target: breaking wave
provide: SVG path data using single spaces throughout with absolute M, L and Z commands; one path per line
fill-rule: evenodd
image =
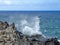
M 29 35 L 32 36 L 30 35 L 41 34 L 42 36 L 42 32 L 40 32 L 40 27 L 39 22 L 40 24 L 40 18 L 37 16 L 33 16 L 23 15 L 19 15 L 21 16 L 16 17 L 18 16 L 10 16 L 10 24 L 11 22 L 11 21 L 15 23 L 18 31 L 22 32 L 24 34 Z
M 38 17 L 36 16 L 32 17 L 28 17 L 27 15 L 27 17 L 20 21 L 21 26 L 20 24 L 22 32 L 22 33 L 28 35 L 41 34 L 43 33 L 40 32 L 40 28 L 39 24 L 40 22 Z
M 59 41 L 60 43 L 60 40 L 58 40 Z

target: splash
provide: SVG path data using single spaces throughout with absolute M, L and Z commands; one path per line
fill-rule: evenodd
M 24 16 L 24 15 L 21 15 L 17 17 L 17 16 L 14 17 L 14 16 L 12 16 L 10 17 L 11 19 L 10 19 L 10 24 L 12 20 L 12 22 L 15 22 L 18 31 L 22 32 L 24 34 L 32 36 L 31 35 L 41 34 L 42 35 L 41 31 L 40 31 L 40 25 L 39 24 L 40 23 L 40 18 L 38 16 L 28 16 L 28 15 L 26 15 Z M 12 18 L 11 17 L 12 17 Z
M 60 43 L 60 40 L 58 40 L 59 41 Z
M 30 35 L 30 36 L 32 35 L 39 34 L 43 34 L 40 32 L 40 28 L 39 23 L 40 23 L 39 18 L 38 16 L 32 16 L 34 17 L 25 16 L 27 17 L 21 20 L 20 21 L 20 25 L 21 31 L 23 34 Z

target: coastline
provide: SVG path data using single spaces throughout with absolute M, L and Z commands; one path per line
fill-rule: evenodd
M 9 22 L 4 22 L 0 21 L 0 40 L 1 38 L 0 43 L 1 41 L 0 45 L 60 45 L 60 42 L 56 39 L 58 38 L 50 38 L 48 39 L 39 34 L 35 34 L 35 35 L 28 36 L 16 30 L 15 24 L 13 22 L 10 26 L 8 23 Z M 1 30 L 2 30 L 2 31 L 1 32 Z

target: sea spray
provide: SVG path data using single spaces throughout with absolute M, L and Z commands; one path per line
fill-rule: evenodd
M 40 28 L 39 24 L 40 22 L 38 16 L 31 17 L 27 16 L 28 17 L 20 21 L 21 23 L 21 29 L 23 34 L 30 35 L 30 36 L 36 34 L 43 34 L 40 32 Z
M 15 21 L 16 26 L 18 31 L 19 31 L 26 35 L 30 35 L 29 36 L 38 34 L 42 35 L 42 32 L 40 30 L 40 20 L 39 16 L 33 16 L 25 15 L 21 15 L 17 17 L 15 16 L 11 16 L 14 18 L 9 19 Z M 18 20 L 15 19 L 20 19 Z
M 60 40 L 58 40 L 59 41 L 60 43 Z
M 40 24 L 39 26 L 40 20 L 38 16 L 23 16 L 22 18 L 21 16 L 20 25 L 20 29 L 23 34 L 30 35 L 31 36 L 32 35 L 41 34 L 42 36 L 42 33 L 40 31 Z

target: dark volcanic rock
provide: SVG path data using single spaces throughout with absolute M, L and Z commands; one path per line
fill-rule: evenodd
M 41 36 L 43 35 L 38 34 L 30 36 L 26 35 L 25 35 L 22 33 L 16 30 L 15 24 L 13 22 L 10 26 L 7 22 L 4 22 L 0 21 L 0 45 L 60 45 L 60 43 L 57 38 L 49 38 L 49 39 L 46 37 Z
M 10 25 L 6 22 L 4 22 L 0 21 L 0 43 L 1 41 L 0 45 L 14 45 L 12 44 L 17 45 L 18 45 L 18 41 L 19 43 L 17 35 L 15 32 L 16 31 L 15 28 L 16 28 L 14 23 Z
M 0 21 L 0 30 L 6 29 L 9 25 L 7 22 L 4 22 Z
M 60 45 L 58 40 L 56 39 L 58 38 L 50 38 L 52 39 L 47 39 L 47 41 L 45 41 L 45 45 Z

